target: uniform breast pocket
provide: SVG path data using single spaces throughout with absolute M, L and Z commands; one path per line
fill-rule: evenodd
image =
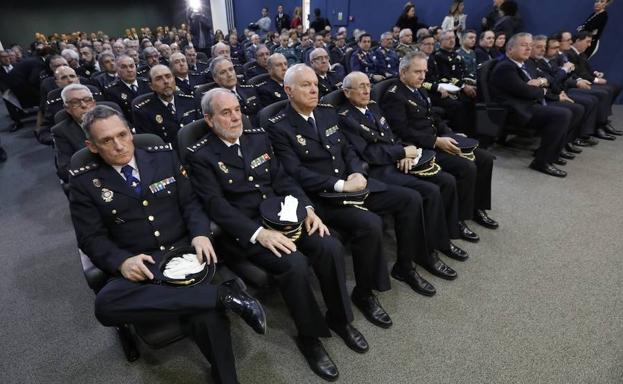
M 176 191 L 177 187 L 176 183 L 172 183 L 163 187 L 155 188 L 151 188 L 155 189 L 152 193 L 155 198 L 168 198 L 176 196 Z

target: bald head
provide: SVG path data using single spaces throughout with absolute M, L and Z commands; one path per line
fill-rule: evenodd
M 222 42 L 219 42 L 213 46 L 212 49 L 212 56 L 213 58 L 217 57 L 224 56 L 228 58 L 230 57 L 230 47 Z
M 268 72 L 271 78 L 281 84 L 283 83 L 285 74 L 287 69 L 287 60 L 284 55 L 279 53 L 275 53 L 270 56 L 267 61 L 267 66 Z
M 361 108 L 365 108 L 370 100 L 370 96 L 371 84 L 367 75 L 359 71 L 355 71 L 350 73 L 344 78 L 342 86 L 346 98 L 355 106 Z
M 60 88 L 64 88 L 66 86 L 70 84 L 79 84 L 79 79 L 76 74 L 74 69 L 68 66 L 62 66 L 58 68 L 54 73 L 55 81 L 56 85 Z

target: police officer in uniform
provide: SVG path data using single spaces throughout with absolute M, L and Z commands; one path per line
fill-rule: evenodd
M 386 78 L 381 74 L 377 73 L 375 62 L 376 58 L 374 54 L 371 50 L 371 35 L 367 33 L 362 33 L 358 39 L 358 47 L 351 56 L 350 63 L 351 71 L 357 71 L 362 72 L 368 76 L 371 82 L 378 82 Z
M 324 48 L 315 48 L 310 54 L 310 65 L 317 75 L 320 98 L 331 92 L 340 88 L 342 84 L 343 76 L 336 72 L 330 69 L 330 65 L 329 56 Z
M 194 47 L 190 45 L 188 45 L 184 48 L 184 52 L 189 70 L 191 72 L 195 73 L 206 72 L 208 67 L 208 62 L 202 60 L 198 60 L 196 51 Z
M 359 156 L 368 163 L 370 176 L 387 183 L 404 186 L 418 191 L 424 200 L 424 213 L 429 249 L 437 249 L 452 258 L 462 261 L 466 260 L 468 256 L 466 252 L 451 243 L 450 238 L 458 238 L 458 201 L 454 176 L 442 171 L 436 174 L 421 178 L 408 174 L 417 154 L 417 148 L 412 145 L 405 146 L 393 133 L 377 103 L 370 99 L 370 82 L 365 74 L 358 72 L 351 72 L 344 80 L 344 92 L 348 101 L 338 108 L 340 127 Z
M 146 47 L 143 51 L 143 56 L 146 64 L 141 66 L 137 70 L 137 76 L 149 80 L 149 70 L 154 66 L 160 63 L 160 54 L 156 48 L 152 47 Z
M 217 259 L 209 239 L 210 223 L 193 192 L 185 171 L 179 164 L 170 145 L 139 149 L 134 148 L 131 131 L 120 113 L 106 106 L 98 106 L 83 116 L 83 125 L 88 138 L 86 144 L 90 151 L 99 155 L 95 162 L 71 171 L 70 210 L 79 246 L 98 268 L 109 274 L 110 278 L 96 296 L 95 315 L 102 324 L 109 326 L 153 321 L 178 316 L 184 330 L 197 344 L 204 355 L 211 363 L 213 380 L 218 383 L 237 383 L 228 319 L 222 310 L 228 308 L 239 314 L 258 333 L 265 333 L 265 317 L 261 305 L 232 280 L 217 287 L 206 282 L 183 288 L 149 283 L 154 277 L 152 267 L 159 262 L 166 251 L 190 244 L 194 247 L 200 262 L 215 263 Z
M 150 86 L 153 92 L 149 97 L 137 104 L 136 99 L 132 104 L 133 121 L 136 133 L 154 133 L 167 142 L 173 143 L 173 148 L 177 148 L 177 131 L 183 126 L 201 118 L 201 112 L 194 97 L 175 91 L 175 81 L 172 73 L 168 67 L 159 64 L 150 69 Z
M 98 72 L 99 72 L 99 65 L 95 58 L 93 50 L 90 46 L 84 46 L 80 48 L 81 64 L 76 70 L 77 75 L 89 78 Z
M 186 61 L 186 57 L 181 53 L 177 52 L 170 55 L 170 68 L 175 78 L 177 90 L 187 95 L 194 95 L 194 91 L 197 86 L 208 83 L 211 79 L 204 73 L 190 72 Z
M 268 73 L 268 68 L 267 61 L 270 54 L 268 49 L 265 45 L 260 45 L 255 52 L 255 61 L 246 68 L 245 78 L 248 80 L 258 75 Z
M 275 53 L 268 58 L 267 65 L 268 71 L 270 78 L 263 82 L 257 84 L 257 91 L 260 101 L 261 106 L 264 107 L 279 101 L 288 99 L 284 90 L 283 83 L 285 73 L 288 67 L 287 60 L 283 54 Z
M 98 59 L 101 70 L 101 72 L 93 76 L 91 80 L 95 81 L 99 88 L 103 89 L 109 84 L 116 80 L 115 58 L 113 54 L 109 52 L 104 52 L 100 54 Z
M 261 107 L 255 86 L 243 84 L 239 84 L 233 64 L 227 57 L 217 57 L 210 62 L 210 71 L 213 75 L 215 82 L 222 88 L 230 90 L 238 99 L 242 113 L 249 116 L 254 126 L 259 126 L 259 122 L 257 119 L 257 114 Z
M 428 59 L 425 53 L 418 52 L 409 54 L 401 59 L 400 76 L 384 95 L 381 100 L 381 107 L 394 131 L 404 142 L 426 149 L 435 149 L 437 153 L 436 158 L 442 169 L 455 177 L 459 201 L 459 232 L 463 239 L 474 242 L 479 241 L 479 236 L 466 225 L 464 220 L 471 219 L 492 230 L 498 227 L 498 223 L 489 217 L 485 211 L 491 209 L 491 182 L 493 163 L 493 156 L 488 152 L 479 148 L 474 151 L 475 159 L 471 161 L 461 156 L 456 140 L 443 136 L 453 132 L 444 122 L 432 113 L 430 100 L 422 86 L 425 78 Z
M 392 44 L 393 40 L 391 32 L 384 32 L 380 38 L 380 46 L 376 48 L 373 52 L 375 59 L 376 73 L 383 75 L 386 78 L 397 77 L 400 58 L 395 50 L 393 49 Z
M 316 74 L 302 63 L 289 68 L 285 78 L 286 89 L 290 102 L 284 110 L 270 120 L 267 130 L 276 153 L 286 170 L 313 199 L 321 217 L 332 227 L 349 233 L 357 278 L 359 269 L 374 277 L 375 288 L 380 291 L 389 289 L 382 244 L 382 221 L 378 215 L 390 214 L 394 217 L 397 242 L 397 259 L 392 270 L 393 277 L 410 285 L 416 292 L 430 296 L 435 294 L 435 288 L 418 274 L 412 265 L 413 259 L 434 275 L 450 280 L 456 278 L 456 273 L 427 248 L 421 196 L 416 191 L 398 186 L 388 185 L 374 179 L 367 179 L 363 163 L 350 146 L 338 127 L 338 115 L 330 105 L 318 104 L 318 95 Z M 322 196 L 326 193 L 360 193 L 367 189 L 369 193 L 363 205 L 336 205 Z M 353 301 L 360 309 L 374 305 L 373 301 L 353 296 Z M 387 326 L 388 322 L 373 316 L 366 316 L 368 320 L 379 326 Z M 364 315 L 371 312 L 364 310 Z
M 223 255 L 241 255 L 276 277 L 277 283 L 298 331 L 297 343 L 313 371 L 325 379 L 332 380 L 338 377 L 337 368 L 323 347 L 318 337 L 330 337 L 332 328 L 355 352 L 363 353 L 369 349 L 364 337 L 351 324 L 353 316 L 345 283 L 345 270 L 342 246 L 330 233 L 315 212 L 312 203 L 301 189 L 285 172 L 275 156 L 263 129 L 243 130 L 242 116 L 238 100 L 226 89 L 219 88 L 207 91 L 202 100 L 202 110 L 211 131 L 196 144 L 188 148 L 188 158 L 194 187 L 208 212 L 228 235 L 223 241 Z M 306 207 L 307 214 L 300 237 L 295 242 L 278 231 L 263 227 L 259 207 L 265 199 L 289 195 L 295 197 L 301 207 Z M 325 319 L 314 297 L 310 284 L 309 268 L 310 264 L 316 272 L 328 311 Z
M 133 59 L 126 55 L 121 55 L 116 60 L 117 75 L 118 79 L 112 83 L 108 84 L 103 91 L 106 99 L 115 103 L 120 106 L 127 121 L 133 124 L 132 113 L 132 102 L 137 96 L 151 92 L 148 81 L 137 76 L 136 65 Z

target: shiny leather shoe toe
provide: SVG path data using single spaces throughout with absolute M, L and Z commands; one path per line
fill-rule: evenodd
M 413 269 L 407 272 L 401 271 L 394 266 L 392 269 L 391 274 L 392 277 L 397 280 L 406 283 L 416 292 L 426 296 L 433 296 L 436 292 L 435 287 L 423 278 Z
M 308 364 L 312 371 L 324 380 L 332 382 L 338 380 L 339 374 L 337 367 L 328 354 L 319 340 L 316 340 L 314 343 L 310 344 L 302 342 L 300 338 L 297 338 L 297 345 L 299 349 L 304 356 Z
M 480 225 L 490 229 L 497 229 L 499 226 L 498 222 L 489 217 L 486 211 L 481 209 L 477 209 L 474 214 L 474 218 L 473 220 Z
M 537 165 L 534 161 L 530 164 L 530 168 L 548 175 L 556 177 L 560 177 L 562 178 L 567 176 L 567 172 L 561 170 L 550 164 L 547 164 L 543 166 Z
M 420 264 L 423 268 L 432 274 L 443 279 L 448 280 L 455 280 L 458 276 L 455 270 L 454 270 L 438 258 L 437 254 L 434 252 L 431 256 L 431 260 L 428 262 Z
M 376 325 L 382 328 L 390 328 L 393 323 L 390 317 L 380 304 L 376 296 L 372 294 L 372 295 L 362 298 L 354 294 L 350 296 L 353 303 L 362 313 L 367 320 Z
M 460 261 L 464 261 L 468 259 L 469 257 L 468 253 L 464 250 L 458 247 L 452 243 L 450 243 L 450 248 L 446 250 L 441 250 L 442 253 L 451 258 Z
M 459 233 L 461 238 L 467 241 L 469 241 L 475 243 L 479 241 L 480 240 L 479 236 L 468 227 L 464 221 L 460 221 L 458 222 L 459 228 Z
M 588 147 L 592 145 L 586 139 L 582 138 L 578 138 L 573 141 L 573 145 L 575 146 L 582 147 Z
M 266 318 L 264 310 L 259 301 L 251 296 L 246 292 L 244 284 L 238 279 L 233 279 L 220 284 L 218 291 L 218 300 L 224 307 L 239 315 L 257 334 L 266 334 Z
M 554 161 L 554 164 L 558 165 L 563 166 L 567 165 L 567 161 L 560 157 Z
M 568 143 L 565 147 L 566 151 L 573 154 L 578 154 L 582 153 L 582 149 L 581 149 L 577 147 L 571 143 Z
M 567 160 L 571 160 L 575 159 L 576 155 L 565 150 L 562 150 L 560 153 L 560 157 Z
M 619 136 L 623 135 L 623 131 L 615 128 L 610 124 L 612 123 L 609 123 L 603 127 L 604 130 L 607 134 Z
M 364 353 L 369 350 L 369 346 L 366 340 L 362 334 L 353 326 L 349 323 L 344 325 L 336 325 L 328 322 L 329 328 L 335 332 L 345 343 L 349 348 L 358 353 Z
M 608 140 L 612 141 L 616 139 L 616 137 L 612 135 L 606 133 L 603 128 L 598 128 L 593 135 L 594 136 L 600 139 L 604 140 Z

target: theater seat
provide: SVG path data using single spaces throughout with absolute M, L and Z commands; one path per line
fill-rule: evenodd
M 371 91 L 371 99 L 379 104 L 382 97 L 392 85 L 396 84 L 399 80 L 395 78 L 389 78 L 391 79 L 386 79 L 379 82 L 373 85 Z
M 324 96 L 320 99 L 320 102 L 325 104 L 329 104 L 336 108 L 338 108 L 346 102 L 346 98 L 344 94 L 343 90 L 339 89 L 334 91 L 333 91 L 328 94 Z
M 211 83 L 208 83 L 196 86 L 194 90 L 194 97 L 200 102 L 201 99 L 204 94 L 210 90 L 214 88 L 218 87 L 218 84 L 214 82 L 209 82 Z
M 270 75 L 266 73 L 262 74 L 260 74 L 249 79 L 246 83 L 247 84 L 252 85 L 256 85 L 261 83 L 269 79 L 270 77 Z

